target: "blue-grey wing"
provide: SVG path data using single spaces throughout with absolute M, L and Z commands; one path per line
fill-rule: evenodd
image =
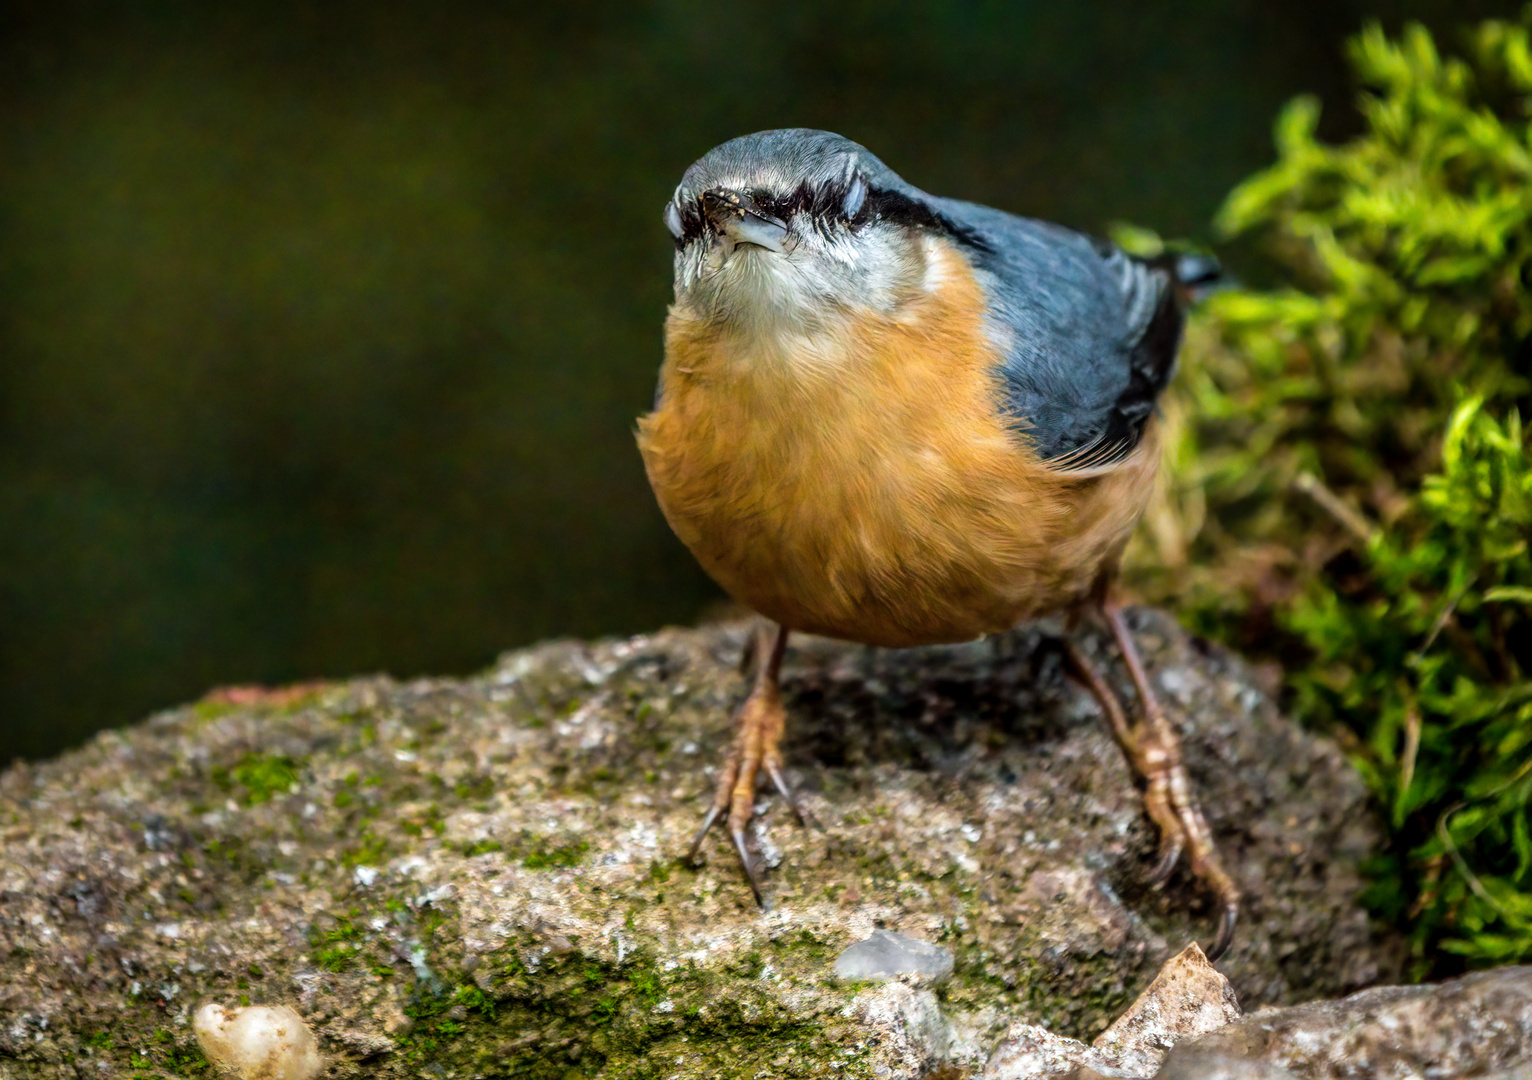
M 1030 442 L 1041 458 L 1062 467 L 1084 468 L 1119 461 L 1137 445 L 1157 399 L 1172 377 L 1183 324 L 1181 274 L 1217 270 L 1209 260 L 1137 259 L 1106 242 L 1054 225 L 975 205 L 940 199 L 943 212 L 964 229 L 967 251 L 989 295 L 990 334 L 1002 353 L 1003 407 L 1014 427 Z

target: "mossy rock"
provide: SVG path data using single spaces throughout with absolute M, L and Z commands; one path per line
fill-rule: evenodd
M 1066 680 L 1049 636 L 1038 628 L 964 647 L 885 652 L 802 638 L 787 656 L 788 765 L 816 822 L 803 829 L 770 797 L 752 832 L 771 873 L 771 909 L 758 910 L 724 839 L 709 840 L 701 870 L 679 862 L 706 802 L 730 711 L 744 691 L 736 664 L 748 628 L 735 624 L 592 644 L 558 643 L 508 655 L 482 677 L 405 682 L 371 678 L 289 693 L 228 693 L 154 718 L 42 765 L 16 765 L 0 777 L 0 1076 L 206 1076 L 187 1022 L 197 1002 L 290 1004 L 306 1017 L 330 1059 L 329 1076 L 687 1077 L 916 1076 L 944 1062 L 971 1069 L 1010 1021 L 1026 1017 L 1068 1034 L 1091 1037 L 1130 1001 L 1167 957 L 1213 930 L 1210 900 L 1184 872 L 1161 893 L 1147 887 L 1156 843 L 1127 770 L 1090 697 Z M 1249 896 L 1236 944 L 1223 965 L 1247 1006 L 1332 995 L 1397 973 L 1397 949 L 1374 935 L 1356 904 L 1359 860 L 1380 841 L 1362 786 L 1337 748 L 1281 719 L 1242 664 L 1147 609 L 1133 619 L 1159 687 L 1187 738 L 1189 763 L 1223 852 Z M 940 944 L 956 956 L 955 976 L 941 987 L 840 985 L 830 973 L 835 955 L 879 926 Z M 1082 631 L 1085 648 L 1109 656 L 1104 640 Z

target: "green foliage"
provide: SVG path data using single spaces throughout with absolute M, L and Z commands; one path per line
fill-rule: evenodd
M 1200 628 L 1284 664 L 1294 712 L 1344 733 L 1393 830 L 1369 895 L 1374 910 L 1408 929 L 1421 974 L 1444 967 L 1444 952 L 1477 964 L 1532 959 L 1532 554 L 1532 473 L 1522 417 L 1532 403 L 1532 7 L 1519 22 L 1487 21 L 1469 36 L 1466 59 L 1444 58 L 1418 25 L 1391 41 L 1374 25 L 1351 43 L 1351 58 L 1363 85 L 1363 134 L 1341 147 L 1316 142 L 1317 105 L 1306 97 L 1290 104 L 1276 124 L 1279 161 L 1232 192 L 1217 220 L 1224 234 L 1261 236 L 1295 284 L 1275 291 L 1233 289 L 1213 296 L 1189 330 L 1184 374 L 1167 402 L 1169 481 L 1148 517 L 1153 556 L 1136 556 L 1131 578 L 1148 595 L 1180 604 Z
M 1445 440 L 1442 471 L 1426 478 L 1407 528 L 1381 531 L 1367 545 L 1356 572 L 1347 582 L 1316 582 L 1287 615 L 1286 624 L 1314 650 L 1314 662 L 1292 676 L 1300 713 L 1350 723 L 1366 740 L 1358 763 L 1387 810 L 1401 846 L 1380 862 L 1371 896 L 1375 908 L 1396 918 L 1406 917 L 1421 960 L 1433 945 L 1479 962 L 1512 962 L 1532 957 L 1532 849 L 1528 810 L 1532 789 L 1532 680 L 1525 672 L 1532 655 L 1532 552 L 1532 458 L 1516 412 L 1500 424 L 1471 399 L 1454 411 Z

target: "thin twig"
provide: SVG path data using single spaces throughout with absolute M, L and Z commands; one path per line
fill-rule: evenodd
M 1418 651 L 1416 655 L 1422 655 L 1428 651 L 1451 617 L 1457 606 L 1476 580 L 1476 576 L 1463 585 L 1448 601 L 1433 622 L 1426 639 Z
M 1309 497 L 1363 543 L 1370 542 L 1378 529 L 1359 512 L 1353 508 L 1327 487 L 1319 478 L 1308 472 L 1301 472 L 1291 482 L 1294 488 Z
M 1466 802 L 1459 802 L 1444 812 L 1438 820 L 1436 830 L 1439 838 L 1471 890 L 1482 900 L 1508 921 L 1515 922 L 1516 918 L 1489 894 L 1476 874 L 1471 871 L 1451 835 L 1448 827 L 1451 816 L 1470 805 Z M 1493 798 L 1513 785 L 1532 770 L 1532 758 L 1529 758 L 1513 775 L 1493 790 L 1474 801 L 1483 802 Z
M 1399 802 L 1402 803 L 1410 788 L 1416 766 L 1421 737 L 1422 721 L 1420 712 L 1411 694 L 1406 710 L 1405 742 L 1400 769 L 1400 777 Z
M 1504 918 L 1510 918 L 1509 912 L 1489 894 L 1476 874 L 1469 868 L 1456 843 L 1451 837 L 1448 827 L 1449 818 L 1460 810 L 1464 809 L 1466 804 L 1458 803 L 1446 811 L 1439 819 L 1437 825 L 1438 836 L 1470 889 L 1483 901 Z

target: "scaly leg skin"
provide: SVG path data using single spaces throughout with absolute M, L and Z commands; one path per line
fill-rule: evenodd
M 784 628 L 763 624 L 753 645 L 756 673 L 753 688 L 735 716 L 735 737 L 727 753 L 715 792 L 714 801 L 695 836 L 687 858 L 695 864 L 702 843 L 713 826 L 727 814 L 727 829 L 759 906 L 765 907 L 761 875 L 746 847 L 745 828 L 752 814 L 758 773 L 763 769 L 801 824 L 807 821 L 783 774 L 779 745 L 785 726 L 785 712 L 780 695 L 780 670 L 789 631 Z M 752 651 L 747 646 L 746 661 Z
M 1223 907 L 1216 938 L 1206 952 L 1209 961 L 1218 959 L 1227 949 L 1233 937 L 1240 903 L 1239 889 L 1219 861 L 1210 830 L 1195 797 L 1184 764 L 1180 740 L 1151 687 L 1148 676 L 1119 606 L 1101 599 L 1100 612 L 1111 629 L 1142 703 L 1143 720 L 1131 724 L 1119 698 L 1079 647 L 1071 641 L 1065 644 L 1072 669 L 1102 708 L 1131 768 L 1145 782 L 1144 807 L 1160 832 L 1160 855 L 1152 880 L 1156 888 L 1165 884 L 1184 851 L 1188 855 L 1192 874 L 1208 886 Z

